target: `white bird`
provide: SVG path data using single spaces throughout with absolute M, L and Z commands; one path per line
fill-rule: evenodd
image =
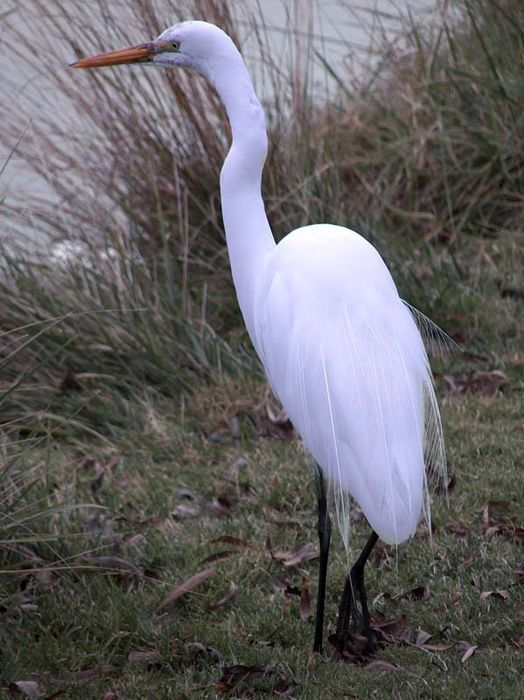
M 321 652 L 326 574 L 331 530 L 323 474 L 329 479 L 339 527 L 347 550 L 349 527 L 348 495 L 357 500 L 373 531 L 357 562 L 349 572 L 340 606 L 336 637 L 337 646 L 342 650 L 350 635 L 350 623 L 362 616 L 364 632 L 371 641 L 372 635 L 364 585 L 364 565 L 378 538 L 396 546 L 414 534 L 422 513 L 429 517 L 426 467 L 444 476 L 445 460 L 441 425 L 429 364 L 415 311 L 401 300 L 392 277 L 376 249 L 358 233 L 338 225 L 318 224 L 295 229 L 276 246 L 267 218 L 261 192 L 261 176 L 267 152 L 266 118 L 240 53 L 228 35 L 214 25 L 201 21 L 188 21 L 170 27 L 155 40 L 141 45 L 85 58 L 71 65 L 80 69 L 134 63 L 193 68 L 207 78 L 215 88 L 226 109 L 232 132 L 232 144 L 221 171 L 220 182 L 222 210 L 233 280 L 246 327 L 272 387 L 316 463 L 316 480 L 319 512 L 320 564 L 314 649 Z M 356 592 L 362 606 L 359 614 Z

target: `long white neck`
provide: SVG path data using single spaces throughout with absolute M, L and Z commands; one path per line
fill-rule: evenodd
M 267 136 L 264 112 L 255 94 L 252 82 L 239 52 L 232 43 L 227 58 L 207 74 L 218 93 L 226 109 L 232 130 L 232 145 L 222 168 L 220 180 L 222 211 L 233 279 L 239 303 L 250 337 L 254 341 L 254 307 L 257 284 L 268 257 L 275 246 L 261 194 L 261 176 L 267 152 Z

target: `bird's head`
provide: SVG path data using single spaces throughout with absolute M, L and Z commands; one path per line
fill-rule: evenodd
M 131 47 L 99 54 L 81 59 L 70 65 L 75 68 L 94 68 L 126 64 L 165 65 L 192 68 L 208 76 L 214 67 L 233 52 L 239 54 L 232 41 L 221 29 L 214 25 L 203 21 L 187 21 L 173 26 L 164 31 L 154 40 Z

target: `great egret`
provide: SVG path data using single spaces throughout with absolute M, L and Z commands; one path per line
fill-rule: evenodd
M 340 606 L 336 635 L 338 649 L 343 649 L 349 636 L 351 619 L 358 621 L 357 592 L 360 599 L 363 630 L 371 642 L 371 630 L 364 583 L 364 565 L 378 537 L 390 544 L 400 544 L 414 533 L 423 510 L 429 518 L 425 463 L 434 472 L 444 473 L 445 463 L 441 424 L 426 351 L 412 310 L 401 300 L 390 273 L 376 249 L 355 231 L 325 223 L 295 229 L 276 246 L 267 218 L 261 194 L 261 177 L 268 147 L 265 116 L 240 53 L 228 35 L 214 25 L 200 20 L 175 24 L 150 43 L 88 57 L 71 64 L 78 69 L 136 63 L 193 68 L 207 78 L 215 88 L 226 109 L 232 130 L 232 145 L 222 167 L 220 178 L 222 210 L 234 285 L 247 329 L 273 389 L 316 462 L 320 564 L 314 649 L 321 652 L 325 588 L 331 528 L 323 475 L 327 476 L 332 490 L 338 523 L 347 552 L 349 525 L 348 494 L 357 500 L 373 530 L 357 562 L 350 568 Z

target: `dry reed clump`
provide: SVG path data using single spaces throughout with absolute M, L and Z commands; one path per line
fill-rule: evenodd
M 318 132 L 322 135 L 312 143 L 325 148 L 334 142 L 331 151 L 337 153 L 336 168 L 352 203 L 348 216 L 369 221 L 380 230 L 389 230 L 398 235 L 414 232 L 419 239 L 457 241 L 464 234 L 495 236 L 521 234 L 524 221 L 524 75 L 518 66 L 524 45 L 524 5 L 514 0 L 489 0 L 479 3 L 468 0 L 445 4 L 449 12 L 432 26 L 423 28 L 414 23 L 405 25 L 401 35 L 385 49 L 375 73 L 370 77 L 367 73 L 353 83 L 352 93 L 342 90 L 342 105 L 336 113 L 329 106 L 320 115 Z
M 21 259 L 11 250 L 1 248 L 0 279 L 0 369 L 0 405 L 3 429 L 41 434 L 60 426 L 60 432 L 88 428 L 112 434 L 134 421 L 140 426 L 147 416 L 129 414 L 137 411 L 137 403 L 152 401 L 172 403 L 179 395 L 191 392 L 196 385 L 221 383 L 224 373 L 232 377 L 246 371 L 256 374 L 252 359 L 238 345 L 234 348 L 217 335 L 202 316 L 190 315 L 187 302 L 176 285 L 160 280 L 146 264 L 137 249 L 127 247 L 128 241 L 122 241 L 119 249 L 87 247 L 74 250 L 77 259 L 45 262 Z M 165 258 L 166 266 L 176 271 L 176 261 Z

